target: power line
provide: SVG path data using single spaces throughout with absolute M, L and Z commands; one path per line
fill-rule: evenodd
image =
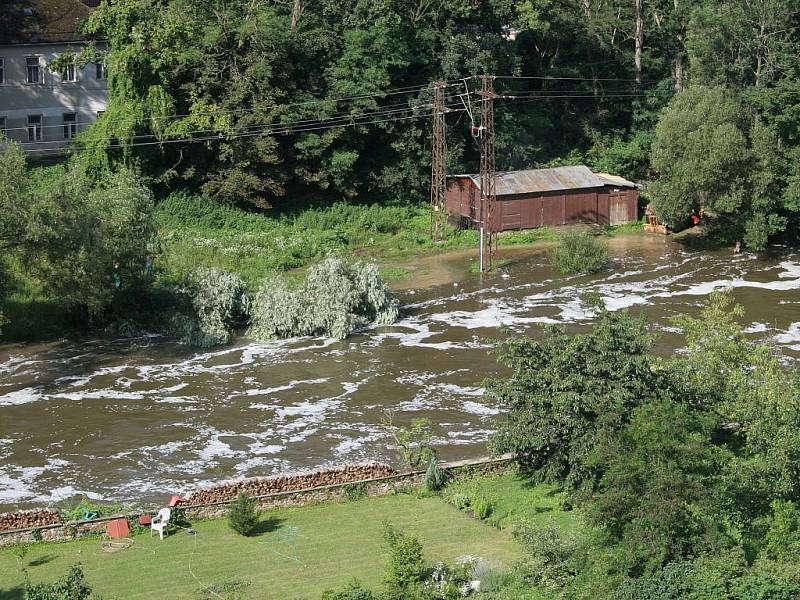
M 138 143 L 128 145 L 116 144 L 93 148 L 42 148 L 30 150 L 30 152 L 49 152 L 58 151 L 66 153 L 73 153 L 84 152 L 90 149 L 118 149 L 132 147 L 162 145 L 176 143 L 194 143 L 219 140 L 225 141 L 229 140 L 252 137 L 268 134 L 276 135 L 326 130 L 351 127 L 373 125 L 373 124 L 394 122 L 412 119 L 426 118 L 430 116 L 426 114 L 417 114 L 415 115 L 403 116 L 369 121 L 293 129 L 279 130 L 263 130 L 231 136 L 216 135 L 198 138 L 176 139 Z M 463 111 L 464 109 L 454 108 L 453 111 Z
M 414 105 L 407 105 L 402 108 L 384 109 L 356 115 L 348 114 L 333 117 L 298 121 L 286 123 L 256 123 L 244 125 L 223 131 L 208 129 L 189 132 L 181 132 L 185 135 L 192 133 L 206 135 L 222 138 L 233 138 L 238 137 L 236 132 L 243 130 L 249 134 L 257 134 L 262 132 L 273 133 L 285 133 L 293 131 L 298 127 L 305 127 L 321 125 L 335 126 L 352 124 L 359 125 L 372 118 L 385 116 L 412 111 L 432 105 L 425 103 Z M 191 141 L 198 138 L 167 138 L 150 142 L 135 141 L 119 146 L 132 147 L 143 145 L 154 145 L 164 143 L 176 143 L 182 141 Z M 61 144 L 62 140 L 40 140 L 42 141 L 24 142 L 24 146 L 54 144 Z M 133 137 L 134 140 L 139 139 L 157 138 L 157 134 L 142 134 Z M 110 137 L 95 141 L 94 146 L 99 146 L 100 142 L 110 142 L 117 137 Z M 448 107 L 457 105 L 452 97 L 448 102 Z M 336 123 L 340 121 L 345 123 Z

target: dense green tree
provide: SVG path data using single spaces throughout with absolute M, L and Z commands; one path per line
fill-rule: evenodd
M 687 223 L 691 214 L 705 212 L 706 225 L 712 234 L 722 239 L 733 240 L 740 239 L 753 249 L 762 249 L 772 237 L 786 229 L 792 206 L 785 190 L 789 164 L 785 150 L 777 136 L 757 117 L 753 118 L 749 109 L 736 93 L 722 88 L 693 87 L 678 95 L 664 112 L 656 129 L 652 153 L 652 165 L 659 177 L 651 189 L 655 211 L 671 227 L 678 228 Z
M 602 310 L 596 326 L 589 333 L 570 336 L 560 327 L 549 327 L 542 341 L 525 338 L 513 338 L 500 344 L 497 353 L 500 360 L 513 369 L 513 375 L 506 379 L 494 379 L 487 382 L 487 394 L 507 407 L 507 415 L 500 423 L 491 443 L 496 452 L 513 452 L 522 468 L 537 481 L 561 482 L 570 489 L 593 489 L 603 475 L 602 465 L 589 459 L 596 448 L 608 444 L 628 422 L 634 408 L 658 398 L 670 397 L 664 376 L 653 368 L 648 352 L 652 342 L 644 321 L 630 317 L 626 312 L 615 313 Z
M 147 255 L 153 252 L 154 226 L 152 219 L 153 199 L 151 192 L 142 184 L 138 175 L 127 168 L 110 174 L 98 185 L 77 165 L 63 171 L 46 184 L 34 188 L 25 182 L 30 181 L 22 152 L 13 142 L 0 149 L 0 165 L 8 168 L 9 177 L 4 177 L 0 189 L 0 239 L 4 252 L 19 260 L 28 274 L 37 278 L 47 293 L 57 298 L 66 306 L 83 311 L 92 316 L 100 316 L 112 306 L 129 306 L 137 294 L 148 282 L 145 267 Z

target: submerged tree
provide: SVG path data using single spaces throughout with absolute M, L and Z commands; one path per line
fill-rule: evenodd
M 253 299 L 251 311 L 251 325 L 247 334 L 257 339 L 269 339 L 308 335 L 324 335 L 340 339 L 369 324 L 392 324 L 399 316 L 399 302 L 388 289 L 375 265 L 358 262 L 350 263 L 337 257 L 328 257 L 320 263 L 310 268 L 304 281 L 296 287 L 291 287 L 282 279 L 270 279 L 263 283 Z

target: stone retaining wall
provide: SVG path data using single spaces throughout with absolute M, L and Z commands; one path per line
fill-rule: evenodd
M 398 473 L 386 465 L 378 463 L 368 463 L 333 468 L 225 483 L 197 490 L 189 496 L 189 503 L 184 507 L 188 519 L 199 519 L 225 516 L 228 510 L 228 505 L 236 496 L 239 490 L 243 490 L 258 498 L 260 508 L 293 507 L 322 502 L 340 500 L 355 492 L 359 495 L 378 496 L 401 490 L 419 487 L 424 481 L 425 471 L 415 471 Z M 60 520 L 46 525 L 41 523 L 23 528 L 0 530 L 0 546 L 40 540 L 61 540 L 70 539 L 93 533 L 105 533 L 107 520 L 124 517 L 135 522 L 140 514 L 127 514 L 100 518 L 89 522 L 64 523 Z M 466 477 L 477 474 L 489 474 L 507 471 L 511 465 L 512 456 L 504 456 L 500 458 L 462 461 L 440 464 L 457 478 Z M 28 522 L 19 516 L 39 512 L 49 512 L 48 518 L 53 520 L 54 511 L 25 511 L 17 513 L 5 513 L 0 516 L 0 523 Z M 295 489 L 298 481 L 309 482 L 335 481 L 329 484 Z M 251 493 L 259 490 L 274 489 L 279 481 L 289 488 L 267 494 Z M 221 498 L 210 502 L 197 502 L 209 498 Z M 155 514 L 156 510 L 142 514 Z

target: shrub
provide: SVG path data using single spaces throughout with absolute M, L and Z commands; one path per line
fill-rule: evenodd
M 175 290 L 178 294 L 188 298 L 193 315 L 189 316 L 179 312 L 173 313 L 168 320 L 169 330 L 190 345 L 205 348 L 227 343 L 231 337 L 231 329 L 238 324 L 246 322 L 249 305 L 249 298 L 246 285 L 238 276 L 219 269 L 209 269 L 201 268 L 194 271 L 190 277 L 189 284 Z
M 368 488 L 365 482 L 356 483 L 345 485 L 343 489 L 345 498 L 349 501 L 353 501 L 361 499 L 367 496 Z
M 330 256 L 318 264 L 312 267 L 299 287 L 291 290 L 283 280 L 270 279 L 262 284 L 252 304 L 250 336 L 257 339 L 270 339 L 309 335 L 324 335 L 342 339 L 354 331 L 371 323 L 384 324 L 394 323 L 399 314 L 399 302 L 388 290 L 375 265 L 358 262 L 351 263 L 336 257 Z
M 464 511 L 468 509 L 471 505 L 471 501 L 470 497 L 465 493 L 461 492 L 456 492 L 449 496 L 448 501 L 452 504 L 459 510 Z
M 542 528 L 523 521 L 514 531 L 514 536 L 523 546 L 525 550 L 525 559 L 516 567 L 517 575 L 530 584 L 545 586 L 552 589 L 560 589 L 565 587 L 575 575 L 576 571 L 574 567 L 575 556 L 579 547 L 577 541 L 571 538 L 562 537 L 553 526 Z
M 25 600 L 85 600 L 91 595 L 91 588 L 85 581 L 83 572 L 81 566 L 78 564 L 70 567 L 67 574 L 52 584 L 32 584 L 28 581 L 25 586 Z
M 471 504 L 474 516 L 481 520 L 487 519 L 492 513 L 494 509 L 495 503 L 493 499 L 483 496 L 479 496 L 472 499 Z
M 323 593 L 322 600 L 377 600 L 377 596 L 368 589 L 362 586 L 356 579 L 340 590 L 328 590 Z
M 447 483 L 449 476 L 447 472 L 439 466 L 438 459 L 434 456 L 430 460 L 425 477 L 425 486 L 429 491 L 436 492 L 442 489 Z
M 384 538 L 389 548 L 389 555 L 386 566 L 385 578 L 388 594 L 388 598 L 402 600 L 419 595 L 420 589 L 427 578 L 428 572 L 423 557 L 422 546 L 418 538 L 395 528 L 387 522 L 384 526 Z
M 260 514 L 257 508 L 257 499 L 250 497 L 244 492 L 240 492 L 236 499 L 231 505 L 228 514 L 228 521 L 231 528 L 242 536 L 249 536 L 254 532 L 259 521 Z
M 603 269 L 608 260 L 608 253 L 603 243 L 590 233 L 584 232 L 571 231 L 564 234 L 561 238 L 558 245 L 550 252 L 550 259 L 552 264 L 561 274 L 588 273 L 596 273 Z

